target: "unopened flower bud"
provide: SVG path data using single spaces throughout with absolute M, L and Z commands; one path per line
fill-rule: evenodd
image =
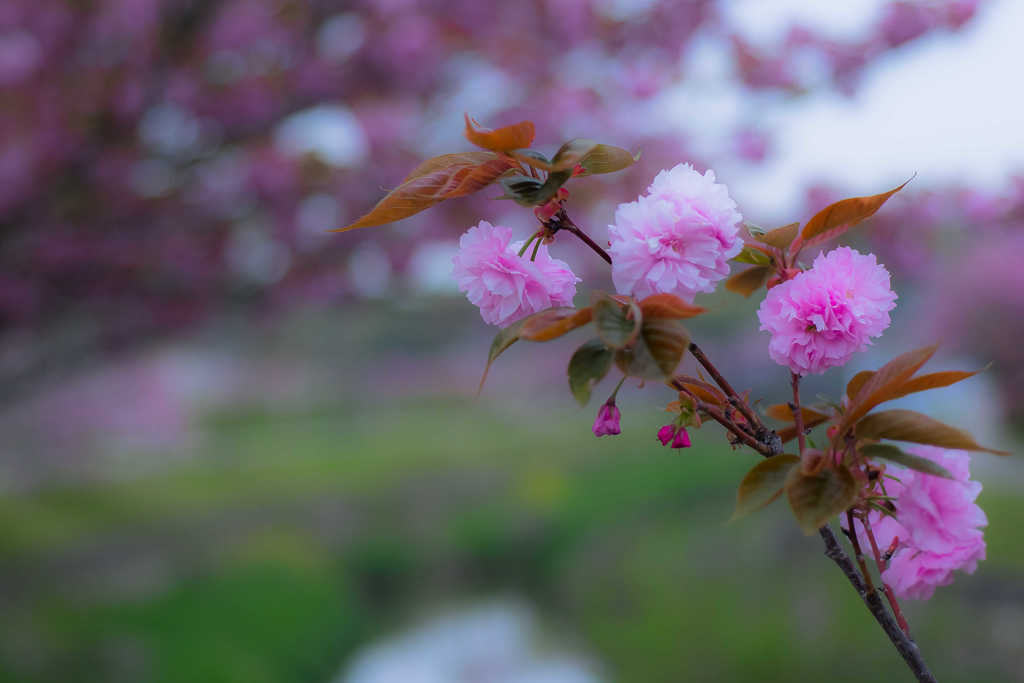
M 614 398 L 612 398 L 600 407 L 592 428 L 593 433 L 598 437 L 609 435 L 617 435 L 621 433 L 620 424 L 620 412 L 616 405 Z

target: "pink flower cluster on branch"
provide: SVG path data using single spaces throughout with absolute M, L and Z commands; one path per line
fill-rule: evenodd
M 978 561 L 986 558 L 986 548 L 982 528 L 987 525 L 987 516 L 975 502 L 982 488 L 981 483 L 969 479 L 969 454 L 965 451 L 925 446 L 907 447 L 909 452 L 935 462 L 946 469 L 954 478 L 948 479 L 931 474 L 909 470 L 899 472 L 899 478 L 886 483 L 887 494 L 895 497 L 896 518 L 873 511 L 870 519 L 877 543 L 885 549 L 896 542 L 896 549 L 882 577 L 893 589 L 897 596 L 915 599 L 931 599 L 936 587 L 952 584 L 954 571 L 960 570 L 969 574 L 975 571 Z
M 525 254 L 521 256 L 517 253 L 523 242 L 512 242 L 512 229 L 502 226 L 494 226 L 483 220 L 478 225 L 468 230 L 460 239 L 459 251 L 455 256 L 453 274 L 460 290 L 478 307 L 485 323 L 503 326 L 550 307 L 571 305 L 576 291 L 576 282 L 580 281 L 565 262 L 551 257 L 546 245 L 540 244 L 533 260 Z
M 872 254 L 864 255 L 848 247 L 840 247 L 826 254 L 819 254 L 810 270 L 805 271 L 769 290 L 758 311 L 760 329 L 770 333 L 769 354 L 773 360 L 799 374 L 819 374 L 830 368 L 845 364 L 855 352 L 863 350 L 890 325 L 889 311 L 895 307 L 896 294 L 891 290 L 889 273 Z
M 908 453 L 883 441 L 921 443 L 1008 454 L 979 444 L 966 432 L 909 409 L 875 410 L 880 404 L 909 394 L 947 386 L 976 374 L 959 370 L 916 375 L 935 352 L 935 346 L 907 351 L 874 371 L 861 371 L 850 380 L 842 400 L 805 408 L 800 401 L 800 376 L 842 365 L 888 328 L 896 299 L 887 269 L 873 256 L 843 246 L 817 256 L 808 270 L 799 261 L 803 249 L 829 241 L 874 215 L 906 183 L 879 194 L 843 199 L 818 210 L 802 227 L 799 222 L 766 231 L 749 226 L 740 234 L 741 216 L 726 187 L 686 163 L 661 171 L 639 199 L 618 206 L 606 252 L 566 213 L 566 182 L 585 175 L 621 171 L 637 160 L 628 150 L 586 139 L 567 140 L 551 158 L 531 148 L 535 127 L 529 120 L 494 130 L 474 127 L 467 116 L 467 139 L 489 151 L 475 156 L 446 155 L 426 161 L 368 214 L 343 230 L 369 227 L 420 210 L 498 182 L 518 205 L 531 208 L 540 225 L 526 244 L 512 242 L 512 229 L 482 221 L 463 235 L 452 271 L 459 286 L 487 322 L 503 326 L 490 346 L 487 367 L 515 341 L 547 342 L 592 323 L 597 335 L 576 348 L 566 368 L 570 391 L 582 405 L 590 400 L 594 386 L 615 369 L 622 377 L 592 423 L 596 437 L 621 434 L 617 394 L 626 379 L 653 380 L 673 389 L 679 397 L 665 408 L 679 417 L 657 431 L 658 441 L 675 449 L 692 446 L 688 429 L 712 420 L 725 428 L 732 447 L 747 446 L 767 458 L 750 469 L 738 487 L 736 516 L 744 515 L 785 497 L 803 533 L 822 535 L 827 553 L 853 586 L 920 681 L 935 682 L 909 633 L 895 596 L 927 598 L 959 569 L 972 573 L 986 552 L 981 529 L 988 521 L 974 502 L 981 486 L 969 480 L 967 452 L 927 448 Z M 761 329 L 770 333 L 769 357 L 790 369 L 791 401 L 766 407 L 764 415 L 791 424 L 778 432 L 767 427 L 752 407 L 749 391 L 737 391 L 697 345 L 682 322 L 706 311 L 692 301 L 698 292 L 711 292 L 725 277 L 727 289 L 748 296 L 765 286 L 769 290 L 758 311 Z M 578 279 L 565 262 L 550 258 L 546 245 L 566 232 L 578 238 L 608 263 L 619 295 L 593 291 L 588 306 L 572 306 Z M 829 523 L 844 512 L 849 525 L 860 519 L 863 531 L 848 530 L 860 572 L 838 544 Z M 885 607 L 863 558 L 868 545 L 884 576 Z M 910 468 L 901 480 L 885 475 L 876 458 Z M 700 364 L 699 377 L 676 373 L 687 352 Z M 808 436 L 812 429 L 830 422 L 820 448 Z M 730 258 L 752 266 L 730 276 Z M 796 455 L 785 454 L 785 442 L 796 439 Z
M 688 163 L 659 172 L 645 194 L 632 202 L 620 204 L 615 215 L 615 222 L 609 229 L 613 281 L 618 291 L 642 298 L 657 293 L 671 293 L 691 303 L 698 292 L 713 292 L 718 282 L 729 275 L 729 260 L 740 252 L 743 244 L 738 232 L 742 218 L 724 185 L 715 182 L 714 172 L 710 170 L 701 175 Z

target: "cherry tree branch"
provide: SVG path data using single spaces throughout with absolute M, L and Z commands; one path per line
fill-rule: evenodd
M 818 530 L 825 544 L 825 555 L 839 567 L 920 683 L 937 683 L 928 668 L 916 643 L 894 618 L 881 599 L 877 591 L 869 589 L 861 575 L 839 543 L 830 526 L 826 524 Z M 722 411 L 699 400 L 689 392 L 697 407 L 721 424 L 742 442 L 766 457 L 782 454 L 783 449 L 781 440 L 775 431 L 765 428 L 761 421 L 697 345 L 691 342 L 689 350 L 725 393 L 729 401 L 757 432 L 753 435 L 742 429 Z M 559 229 L 566 229 L 581 239 L 607 262 L 612 263 L 611 256 L 573 223 L 562 208 L 545 226 L 553 232 Z M 793 394 L 792 408 L 801 458 L 805 448 L 805 438 L 799 393 L 800 376 L 792 372 L 791 379 Z M 681 391 L 686 391 L 682 384 L 673 379 L 669 384 Z
M 826 525 L 819 529 L 819 534 L 825 542 L 825 555 L 837 565 L 849 581 L 891 641 L 919 682 L 924 683 L 936 683 L 936 679 L 929 670 L 916 643 L 900 627 L 892 615 L 887 609 L 876 591 L 869 590 L 848 556 L 839 543 L 830 526 Z

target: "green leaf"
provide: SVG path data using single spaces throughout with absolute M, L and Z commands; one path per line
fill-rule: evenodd
M 647 379 L 664 379 L 671 376 L 689 345 L 689 336 L 685 327 L 677 320 L 662 318 L 643 321 L 640 334 L 633 344 L 617 351 L 615 358 L 616 364 L 626 375 Z
M 785 487 L 790 506 L 802 531 L 807 535 L 813 534 L 833 517 L 845 511 L 857 499 L 857 485 L 850 471 L 844 467 L 833 469 L 826 468 L 813 475 L 804 474 L 799 466 L 790 470 Z
M 587 152 L 579 163 L 585 171 L 579 175 L 602 174 L 614 172 L 624 169 L 636 162 L 640 157 L 639 153 L 634 155 L 622 148 L 604 144 L 597 144 Z
M 771 261 L 771 257 L 760 249 L 754 246 L 745 246 L 742 250 L 733 260 L 742 263 L 764 266 L 770 265 Z
M 551 172 L 564 171 L 572 172 L 578 163 L 582 166 L 582 162 L 598 148 L 599 144 L 589 139 L 578 138 L 567 141 L 559 148 L 552 160 Z
M 968 432 L 941 422 L 921 413 L 908 410 L 894 409 L 870 414 L 858 422 L 855 429 L 857 437 L 863 439 L 887 439 L 932 445 L 948 448 L 987 452 L 998 455 L 1009 455 L 1009 452 L 992 449 L 979 445 Z
M 799 464 L 800 459 L 796 455 L 783 454 L 763 460 L 753 467 L 744 477 L 739 486 L 735 511 L 732 517 L 733 521 L 766 506 L 775 500 L 783 493 L 786 480 L 792 468 Z
M 908 453 L 894 446 L 886 444 L 870 444 L 860 447 L 860 453 L 867 458 L 884 460 L 911 469 L 949 479 L 954 479 L 948 470 L 935 462 L 926 458 Z
M 596 291 L 592 297 L 593 318 L 598 335 L 610 348 L 619 349 L 631 344 L 637 337 L 643 320 L 642 311 L 637 304 L 631 301 L 627 306 L 602 293 Z M 631 314 L 627 318 L 627 312 Z
M 479 394 L 484 384 L 492 364 L 496 358 L 519 339 L 521 330 L 528 318 L 524 318 L 500 330 L 493 340 L 489 351 L 487 363 L 479 385 L 477 393 Z
M 506 194 L 501 198 L 510 198 L 522 206 L 535 206 L 542 202 L 537 201 L 544 184 L 541 180 L 520 174 L 511 174 L 499 179 L 499 182 L 504 189 Z
M 586 342 L 575 351 L 569 362 L 568 369 L 568 379 L 571 392 L 578 402 L 582 405 L 586 405 L 590 398 L 592 387 L 606 375 L 611 366 L 614 354 L 613 350 L 607 347 L 601 339 L 595 338 Z

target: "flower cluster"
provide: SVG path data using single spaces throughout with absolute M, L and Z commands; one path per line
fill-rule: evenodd
M 500 326 L 505 326 L 531 314 L 551 307 L 571 305 L 579 280 L 565 262 L 551 257 L 545 245 L 539 247 L 533 261 L 526 255 L 517 255 L 522 242 L 511 243 L 512 229 L 502 226 L 494 226 L 482 220 L 478 225 L 467 231 L 460 239 L 459 252 L 455 255 L 453 272 L 460 290 L 478 307 L 485 322 Z
M 742 217 L 724 185 L 716 183 L 713 171 L 708 170 L 702 176 L 690 164 L 680 164 L 669 170 L 663 170 L 657 175 L 645 194 L 635 201 L 619 205 L 615 214 L 615 222 L 609 229 L 613 281 L 618 292 L 642 298 L 657 293 L 671 293 L 691 303 L 696 293 L 713 291 L 717 283 L 729 274 L 729 260 L 742 250 L 742 241 L 738 233 Z
M 673 424 L 666 424 L 657 432 L 657 437 L 663 446 L 669 446 L 674 449 L 683 448 L 687 448 L 692 445 L 688 431 L 683 427 Z
M 852 354 L 865 348 L 890 325 L 889 311 L 895 307 L 896 294 L 891 290 L 889 273 L 872 254 L 864 255 L 848 247 L 840 247 L 826 254 L 819 254 L 811 268 L 770 289 L 758 311 L 761 330 L 770 332 L 769 355 L 776 362 L 799 374 L 815 374 L 846 363 Z
M 929 599 L 937 586 L 949 585 L 953 580 L 953 572 L 957 570 L 973 573 L 979 560 L 986 559 L 986 546 L 981 528 L 987 525 L 986 514 L 975 502 L 982 488 L 980 483 L 969 479 L 969 456 L 967 452 L 919 445 L 906 450 L 937 463 L 949 471 L 954 479 L 908 470 L 886 485 L 888 494 L 895 497 L 896 518 L 872 512 L 871 521 L 877 543 L 884 548 L 896 541 L 897 548 L 882 576 L 898 596 L 916 599 Z

